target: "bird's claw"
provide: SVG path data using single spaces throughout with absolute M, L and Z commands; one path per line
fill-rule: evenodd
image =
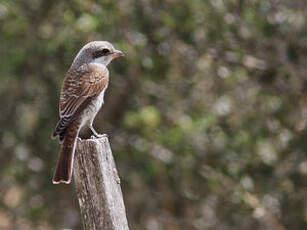
M 91 138 L 92 139 L 100 138 L 104 137 L 108 137 L 108 135 L 106 134 L 97 134 L 99 133 L 92 135 Z

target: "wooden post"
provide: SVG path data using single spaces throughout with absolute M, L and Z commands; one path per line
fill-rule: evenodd
M 74 167 L 74 178 L 77 195 L 81 211 L 83 222 L 84 230 L 129 230 L 125 210 L 120 183 L 109 142 L 107 137 L 102 137 L 104 138 L 83 140 L 78 138 L 78 141 L 76 149 Z

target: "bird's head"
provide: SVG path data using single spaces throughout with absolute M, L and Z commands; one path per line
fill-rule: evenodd
M 104 65 L 107 66 L 113 59 L 125 55 L 120 50 L 116 50 L 111 43 L 110 43 L 106 41 L 92 41 L 84 46 L 79 52 L 75 58 L 72 65 L 76 64 L 79 66 L 85 63 L 99 63 Z

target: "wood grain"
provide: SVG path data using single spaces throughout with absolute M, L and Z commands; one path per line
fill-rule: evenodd
M 90 139 L 84 140 L 78 139 L 75 157 L 74 168 L 74 176 L 75 186 L 83 220 L 83 225 L 85 230 L 129 230 L 126 215 L 120 184 L 120 180 L 117 171 L 108 139 L 107 137 L 96 139 Z

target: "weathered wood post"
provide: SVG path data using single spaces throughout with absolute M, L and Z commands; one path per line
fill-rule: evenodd
M 74 169 L 74 178 L 77 195 L 79 202 L 83 224 L 85 230 L 129 230 L 125 210 L 120 183 L 109 142 L 107 137 L 96 139 L 92 139 L 84 140 L 78 139 L 75 156 Z

